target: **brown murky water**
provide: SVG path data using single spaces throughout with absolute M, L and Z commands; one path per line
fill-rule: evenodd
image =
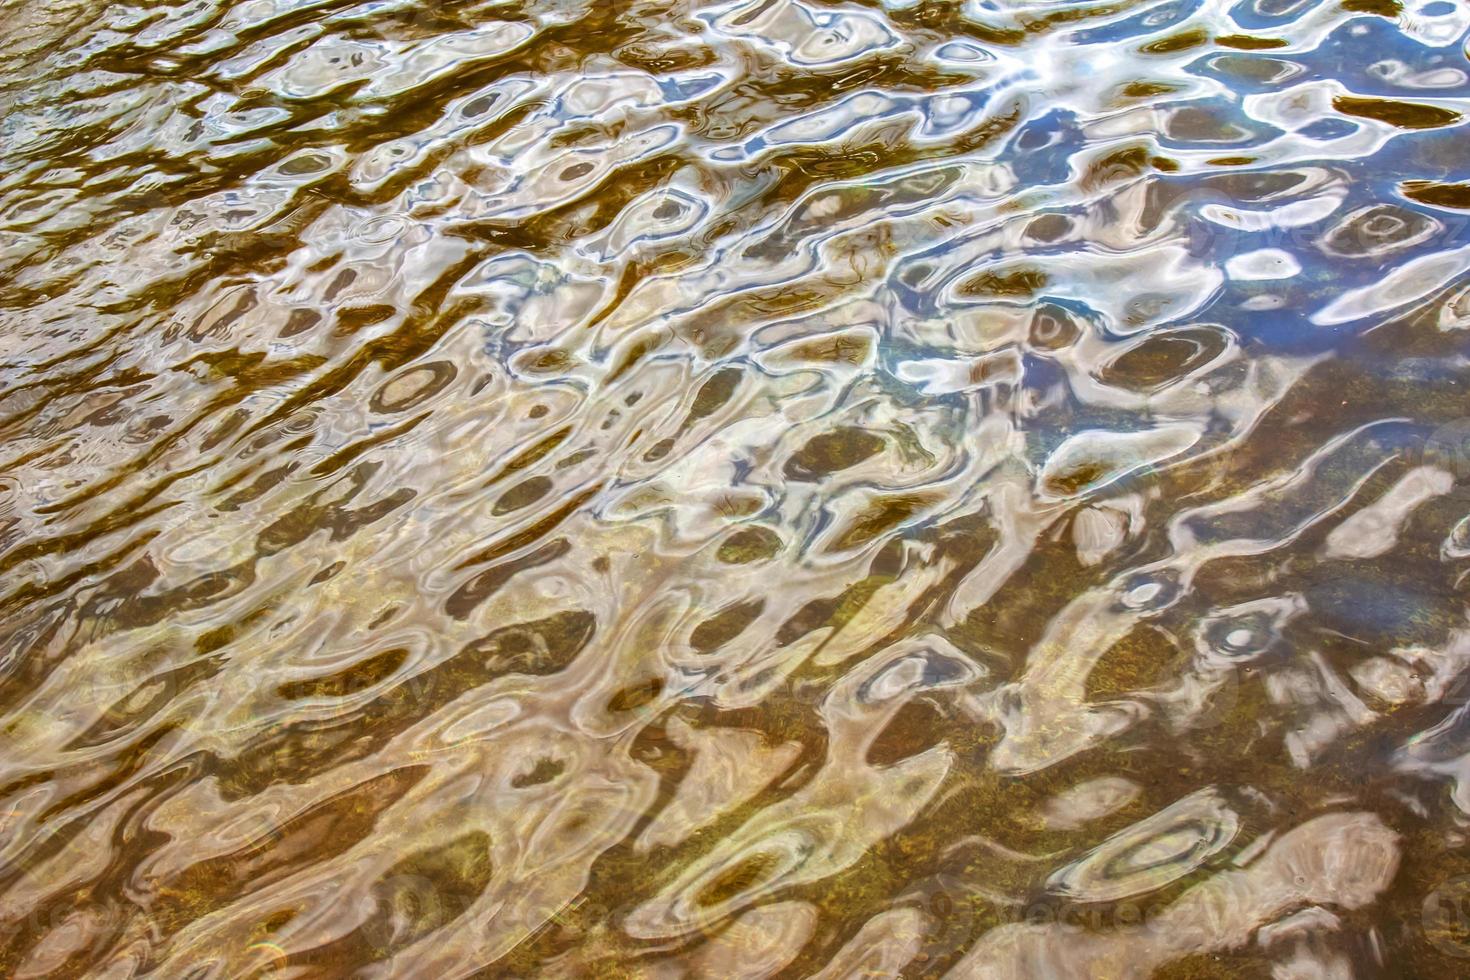
M 1470 969 L 1470 68 L 1464 0 L 440 1 L 263 0 L 128 4 L 0 0 L 0 975 L 18 977 L 1457 977 Z

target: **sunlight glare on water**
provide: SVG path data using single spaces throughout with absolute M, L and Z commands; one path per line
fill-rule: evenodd
M 0 0 L 0 975 L 7 977 L 845 978 L 1460 977 L 1470 968 L 1470 5 L 1463 0 L 137 0 Z

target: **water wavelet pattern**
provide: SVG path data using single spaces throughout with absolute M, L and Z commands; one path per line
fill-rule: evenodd
M 0 977 L 1042 978 L 1463 977 L 1470 966 L 1470 5 L 1463 0 L 202 0 L 121 3 L 0 0 Z

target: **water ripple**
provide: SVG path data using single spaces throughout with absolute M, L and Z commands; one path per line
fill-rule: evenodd
M 1470 316 L 1470 8 L 1457 0 L 443 0 L 212 0 L 112 5 L 0 0 L 0 696 L 0 972 L 7 976 L 549 976 L 730 977 L 1459 976 L 1470 952 L 1467 759 Z

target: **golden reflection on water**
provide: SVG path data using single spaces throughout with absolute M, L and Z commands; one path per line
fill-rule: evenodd
M 197 1 L 129 5 L 0 0 L 0 974 L 17 977 L 1460 977 L 1470 957 L 1470 622 L 1470 281 L 1469 7 L 1458 0 L 897 0 Z

